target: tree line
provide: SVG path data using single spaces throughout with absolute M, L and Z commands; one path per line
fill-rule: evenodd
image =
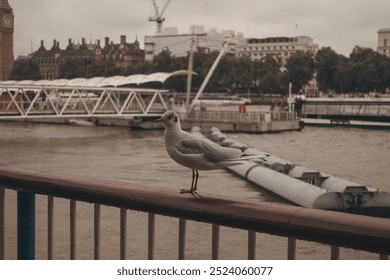
M 319 90 L 323 92 L 349 93 L 386 92 L 390 87 L 390 58 L 371 49 L 356 46 L 348 57 L 338 54 L 329 47 L 323 47 L 314 55 L 307 52 L 297 52 L 291 55 L 283 65 L 282 61 L 271 55 L 267 55 L 260 60 L 253 61 L 248 57 L 237 57 L 231 54 L 226 54 L 220 62 L 205 90 L 207 92 L 223 92 L 238 93 L 247 92 L 260 94 L 267 93 L 287 94 L 289 83 L 293 84 L 293 92 L 300 92 L 315 74 L 319 86 Z M 188 68 L 188 57 L 176 57 L 167 49 L 155 56 L 153 62 L 145 62 L 126 68 L 117 67 L 113 61 L 95 62 L 89 62 L 77 60 L 69 60 L 60 65 L 59 72 L 59 78 L 70 78 L 105 76 L 140 74 L 149 74 L 155 72 L 171 72 Z M 209 53 L 199 48 L 193 55 L 193 71 L 198 74 L 193 76 L 192 90 L 196 91 L 200 86 L 218 55 L 218 51 Z M 15 61 L 14 69 L 11 75 L 11 79 L 18 80 L 40 79 L 39 66 L 30 60 Z M 186 88 L 186 77 L 181 76 L 172 78 L 165 83 L 162 87 L 179 92 L 184 92 Z

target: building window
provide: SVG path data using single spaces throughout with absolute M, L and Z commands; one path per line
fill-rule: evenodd
M 387 47 L 387 39 L 384 39 L 384 47 Z

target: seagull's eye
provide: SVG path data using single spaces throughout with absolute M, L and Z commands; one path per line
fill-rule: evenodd
M 169 121 L 170 120 L 172 119 L 172 115 L 170 115 L 167 117 Z

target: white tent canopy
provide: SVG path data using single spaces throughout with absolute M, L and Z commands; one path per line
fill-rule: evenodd
M 130 85 L 139 85 L 147 83 L 156 82 L 163 83 L 171 77 L 181 75 L 187 75 L 189 70 L 179 70 L 174 72 L 168 73 L 164 72 L 160 72 L 149 74 L 138 74 L 127 76 L 100 77 L 86 78 L 62 79 L 52 80 L 43 80 L 35 81 L 31 80 L 15 81 L 0 81 L 0 85 L 18 85 L 41 86 L 69 86 L 92 87 L 116 87 Z M 192 73 L 196 75 L 193 71 Z

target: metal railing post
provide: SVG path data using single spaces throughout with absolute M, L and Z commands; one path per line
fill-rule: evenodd
M 54 228 L 53 224 L 54 218 L 54 197 L 52 196 L 48 196 L 48 208 L 47 221 L 48 225 L 47 230 L 48 246 L 47 251 L 47 256 L 48 260 L 52 260 L 53 258 L 53 232 Z
M 95 260 L 99 260 L 100 258 L 100 223 L 101 209 L 101 205 L 95 203 L 94 206 L 94 258 Z
M 148 258 L 149 260 L 153 260 L 154 258 L 154 254 L 155 236 L 155 214 L 151 213 L 149 213 L 148 216 Z
M 338 246 L 331 246 L 331 260 L 339 260 L 340 258 L 340 247 Z
M 76 200 L 70 200 L 70 258 L 71 260 L 75 260 L 76 258 Z
M 5 213 L 5 188 L 1 186 L 0 187 L 0 260 L 4 260 L 5 258 Z
M 178 254 L 178 259 L 180 260 L 184 260 L 185 258 L 186 237 L 186 219 L 179 219 L 179 229 Z
M 127 232 L 127 209 L 125 208 L 121 208 L 120 211 L 120 258 L 121 260 L 125 260 L 126 258 L 126 248 L 127 244 L 126 240 Z
M 220 232 L 220 226 L 215 224 L 212 224 L 212 260 L 218 260 L 219 258 L 219 250 Z
M 296 258 L 296 239 L 294 238 L 290 238 L 289 236 L 288 241 L 288 250 L 287 259 L 290 260 L 295 260 Z
M 18 239 L 18 247 L 17 258 L 20 260 L 35 260 L 35 194 L 33 193 L 18 191 L 17 194 L 17 214 L 18 220 L 17 225 Z
M 248 231 L 248 260 L 254 260 L 256 257 L 256 232 L 254 231 Z

